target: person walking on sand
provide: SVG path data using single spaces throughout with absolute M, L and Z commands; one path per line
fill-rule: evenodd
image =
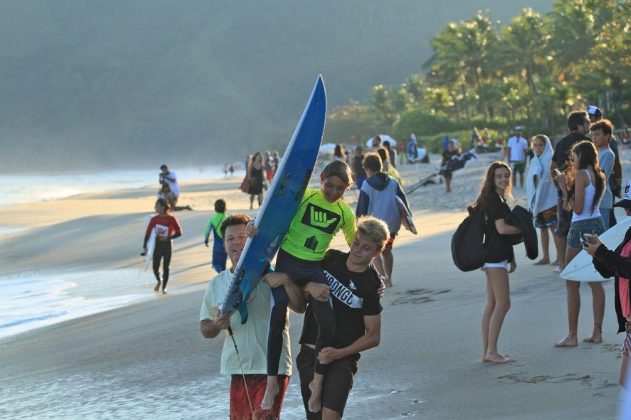
M 366 215 L 358 220 L 357 231 L 349 252 L 330 249 L 321 262 L 330 287 L 330 294 L 335 316 L 336 332 L 332 346 L 323 348 L 319 353 L 315 350 L 317 341 L 318 327 L 311 305 L 307 306 L 300 340 L 301 348 L 296 360 L 298 370 L 300 377 L 300 386 L 307 419 L 340 419 L 343 415 L 346 404 L 353 382 L 361 352 L 379 346 L 380 340 L 382 307 L 380 303 L 381 279 L 370 263 L 378 257 L 388 238 L 388 227 L 383 221 Z M 328 366 L 324 379 L 324 384 L 319 395 L 313 395 L 312 384 L 315 366 L 318 361 Z M 314 413 L 310 410 L 310 403 L 315 398 L 321 409 Z M 306 289 L 314 284 L 308 283 Z M 328 293 L 323 297 L 328 300 Z
M 349 188 L 352 181 L 352 174 L 349 166 L 343 161 L 333 161 L 324 168 L 320 176 L 321 189 L 306 189 L 297 212 L 291 222 L 287 234 L 281 244 L 277 255 L 276 270 L 289 276 L 293 282 L 302 287 L 309 282 L 327 285 L 328 281 L 321 267 L 321 263 L 335 235 L 341 230 L 349 246 L 355 238 L 356 222 L 353 211 L 343 199 L 344 192 Z M 269 408 L 274 396 L 277 392 L 277 379 L 278 363 L 282 341 L 281 331 L 286 319 L 287 298 L 284 288 L 276 288 L 271 291 L 274 299 L 268 337 L 268 384 L 262 404 L 262 408 Z M 316 348 L 318 352 L 325 347 L 330 347 L 334 337 L 335 327 L 333 311 L 328 302 L 321 302 L 311 297 L 309 302 L 312 306 L 318 325 L 318 339 Z M 326 372 L 326 366 L 316 362 L 313 384 L 314 395 L 318 395 L 323 383 L 323 376 Z M 311 411 L 319 412 L 319 403 L 315 397 L 309 404 Z M 248 236 L 254 236 L 259 232 L 252 222 L 248 227 Z
M 462 153 L 461 149 L 457 146 L 457 142 L 454 138 L 448 142 L 447 150 L 444 151 L 442 155 L 441 168 L 441 174 L 445 181 L 446 193 L 451 193 L 451 183 L 453 176 L 453 172 L 448 165 L 449 161 L 455 157 L 459 157 Z
M 168 203 L 165 199 L 158 199 L 155 204 L 156 215 L 152 217 L 147 227 L 143 245 L 143 253 L 140 255 L 146 255 L 147 249 L 147 243 L 152 232 L 155 230 L 156 236 L 156 242 L 153 254 L 153 272 L 157 282 L 154 291 L 159 292 L 161 287 L 162 294 L 167 294 L 167 286 L 169 278 L 169 269 L 172 253 L 172 240 L 182 236 L 182 230 L 176 218 L 170 214 L 170 207 Z M 163 264 L 162 282 L 161 280 L 159 270 L 161 260 Z
M 368 176 L 361 189 L 356 209 L 356 217 L 370 215 L 378 218 L 386 222 L 389 230 L 389 238 L 381 254 L 374 259 L 375 266 L 382 276 L 387 287 L 392 287 L 393 258 L 392 249 L 395 238 L 401 226 L 401 216 L 397 200 L 397 196 L 410 211 L 406 196 L 398 182 L 382 171 L 382 162 L 380 156 L 375 153 L 369 153 L 364 158 L 363 165 Z
M 597 150 L 592 142 L 587 140 L 579 142 L 573 147 L 571 152 L 572 164 L 567 173 L 557 175 L 556 179 L 563 194 L 563 201 L 567 209 L 573 212 L 568 236 L 565 262 L 566 266 L 580 251 L 582 247 L 581 241 L 584 235 L 599 235 L 606 230 L 600 212 L 599 207 L 605 188 L 606 180 L 599 166 Z M 556 343 L 555 347 L 576 347 L 578 343 L 577 338 L 578 319 L 580 308 L 580 282 L 566 279 L 568 324 L 569 331 L 567 337 Z M 602 343 L 602 324 L 604 316 L 605 294 L 602 282 L 589 282 L 592 293 L 592 298 L 594 322 L 592 335 L 584 340 L 584 342 Z
M 524 174 L 526 163 L 526 153 L 528 149 L 528 142 L 523 136 L 522 138 L 523 126 L 516 126 L 514 130 L 515 135 L 509 139 L 507 144 L 509 160 L 513 168 L 513 176 L 517 177 L 519 174 L 519 184 L 520 188 L 523 188 L 524 178 Z M 517 183 L 513 181 L 513 185 L 517 185 Z
M 204 235 L 204 243 L 207 248 L 208 246 L 210 233 L 213 232 L 213 241 L 212 260 L 211 265 L 218 274 L 224 271 L 226 267 L 227 254 L 226 254 L 220 227 L 222 222 L 226 219 L 225 210 L 226 212 L 226 204 L 224 199 L 217 199 L 214 203 L 215 214 L 210 218 L 207 224 Z
M 603 119 L 590 125 L 590 131 L 592 140 L 598 151 L 599 166 L 605 175 L 605 190 L 600 205 L 600 211 L 606 231 L 612 226 L 611 216 L 613 213 L 613 204 L 614 198 L 610 183 L 608 182 L 613 174 L 615 162 L 615 155 L 609 145 L 613 131 L 613 126 L 609 120 Z
M 263 197 L 264 171 L 262 154 L 260 152 L 256 152 L 253 157 L 248 168 L 248 179 L 249 187 L 248 192 L 250 196 L 250 209 L 253 209 L 254 198 L 257 198 L 259 209 L 262 203 Z
M 530 162 L 526 178 L 526 188 L 528 200 L 528 208 L 534 217 L 535 227 L 540 229 L 540 237 L 543 256 L 535 265 L 541 265 L 550 264 L 549 245 L 549 229 L 554 228 L 557 222 L 557 197 L 556 190 L 550 172 L 550 163 L 553 153 L 553 149 L 549 138 L 542 134 L 532 137 L 532 147 L 534 155 Z
M 486 213 L 487 223 L 485 230 L 487 253 L 486 261 L 482 268 L 486 276 L 486 283 L 487 299 L 482 318 L 483 362 L 494 363 L 506 363 L 514 360 L 498 352 L 497 345 L 503 321 L 510 307 L 509 274 L 516 270 L 516 264 L 511 239 L 509 235 L 520 234 L 521 230 L 517 227 L 507 224 L 506 218 L 512 213 L 505 200 L 512 198 L 511 190 L 511 168 L 504 162 L 498 161 L 491 164 L 488 169 L 479 194 L 473 206 Z
M 247 240 L 246 225 L 252 219 L 246 214 L 232 214 L 221 223 L 220 231 L 224 239 L 224 248 L 233 267 L 216 275 L 208 284 L 200 310 L 200 332 L 204 338 L 213 339 L 224 331 L 224 340 L 220 365 L 220 373 L 231 377 L 229 396 L 230 419 L 274 419 L 279 418 L 284 397 L 292 371 L 290 345 L 287 323 L 282 328 L 282 348 L 279 367 L 278 382 L 278 391 L 269 410 L 264 410 L 260 408 L 267 382 L 267 353 L 264 344 L 267 338 L 267 326 L 271 310 L 271 287 L 282 287 L 287 291 L 289 307 L 298 312 L 304 312 L 304 299 L 301 291 L 289 279 L 286 275 L 279 273 L 267 273 L 253 291 L 248 302 L 249 316 L 247 323 L 242 324 L 238 312 L 228 314 L 219 312 L 219 308 L 229 292 L 232 281 L 233 270 L 237 263 Z M 232 341 L 229 335 L 233 336 L 236 346 Z
M 366 173 L 363 167 L 363 163 L 364 153 L 363 149 L 361 145 L 357 145 L 354 151 L 354 155 L 351 160 L 350 164 L 352 171 L 353 180 L 357 189 L 361 189 L 362 185 L 366 178 Z
M 556 144 L 550 167 L 550 172 L 556 180 L 555 169 L 564 174 L 569 168 L 567 163 L 572 160 L 570 154 L 573 146 L 578 142 L 589 139 L 586 135 L 589 131 L 590 122 L 587 113 L 583 111 L 575 111 L 569 114 L 567 121 L 570 133 Z M 557 190 L 557 225 L 553 232 L 555 236 L 555 244 L 557 248 L 557 255 L 562 256 L 566 255 L 567 239 L 571 222 L 572 212 L 565 209 L 562 198 L 562 192 L 559 187 Z M 565 258 L 559 257 L 559 265 L 555 271 L 560 272 L 565 268 Z
M 623 343 L 619 374 L 619 384 L 628 390 L 629 386 L 627 377 L 631 355 L 631 289 L 629 282 L 631 275 L 631 227 L 626 232 L 624 239 L 614 251 L 609 250 L 596 236 L 587 238 L 584 242 L 584 248 L 593 258 L 593 264 L 597 271 L 605 278 L 615 277 L 615 294 L 614 305 L 618 323 L 618 333 L 625 332 L 625 338 Z M 626 216 L 631 216 L 631 182 L 627 182 L 623 199 L 613 206 L 624 208 Z

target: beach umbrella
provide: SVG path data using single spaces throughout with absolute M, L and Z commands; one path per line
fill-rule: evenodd
M 392 148 L 396 147 L 397 141 L 390 136 L 385 134 L 381 134 L 379 135 L 382 141 L 382 144 L 386 142 L 389 143 Z M 367 147 L 372 148 L 372 144 L 374 137 L 372 137 L 368 139 L 366 143 Z
M 319 154 L 333 154 L 336 146 L 336 144 L 332 143 L 324 143 L 326 144 L 322 144 L 319 149 Z

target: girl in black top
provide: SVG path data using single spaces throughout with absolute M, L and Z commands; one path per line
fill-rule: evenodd
M 263 160 L 261 152 L 256 152 L 251 161 L 248 168 L 248 177 L 249 187 L 248 192 L 250 195 L 250 209 L 252 210 L 255 196 L 257 197 L 259 208 L 261 206 L 263 198 L 263 185 L 264 179 L 263 168 Z
M 491 164 L 487 171 L 480 193 L 474 205 L 486 211 L 486 244 L 488 251 L 487 260 L 482 268 L 485 272 L 486 276 L 487 302 L 482 317 L 483 362 L 496 363 L 507 363 L 513 360 L 497 352 L 497 343 L 504 318 L 510 307 L 508 274 L 514 272 L 516 267 L 511 241 L 507 235 L 520 234 L 521 230 L 517 227 L 508 225 L 505 220 L 506 216 L 510 214 L 510 209 L 506 203 L 506 198 L 511 198 L 511 169 L 506 163 L 498 161 Z

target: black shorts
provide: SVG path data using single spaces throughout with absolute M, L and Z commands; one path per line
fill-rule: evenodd
M 353 384 L 353 377 L 357 371 L 357 361 L 351 356 L 346 357 L 335 361 L 328 364 L 327 373 L 325 374 L 322 393 L 322 406 L 334 411 L 343 416 L 345 406 Z M 308 409 L 308 401 L 311 395 L 309 385 L 313 378 L 316 359 L 316 351 L 308 346 L 302 345 L 296 360 L 297 368 L 299 372 L 301 391 L 307 419 L 321 419 L 322 413 L 311 413 Z
M 553 233 L 558 237 L 567 238 L 570 228 L 571 224 L 572 212 L 568 211 L 564 208 L 561 200 L 559 200 L 559 204 L 557 206 L 557 223 L 556 228 Z
M 329 284 L 323 270 L 321 261 L 312 261 L 302 260 L 293 256 L 285 251 L 281 249 L 278 253 L 275 267 L 275 271 L 288 275 L 295 284 L 299 286 L 304 286 L 309 282 L 313 282 L 323 284 Z

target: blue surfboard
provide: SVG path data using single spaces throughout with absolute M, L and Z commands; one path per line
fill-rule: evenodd
M 286 235 L 290 224 L 298 209 L 314 167 L 323 135 L 326 113 L 326 96 L 322 77 L 319 76 L 300 120 L 289 143 L 255 220 L 258 233 L 256 237 L 248 239 L 234 271 L 233 279 L 227 295 L 221 307 L 221 312 L 230 313 L 239 310 L 242 324 L 246 322 L 248 316 L 247 301 L 251 293 L 256 287 L 263 274 L 267 272 L 269 265 Z

